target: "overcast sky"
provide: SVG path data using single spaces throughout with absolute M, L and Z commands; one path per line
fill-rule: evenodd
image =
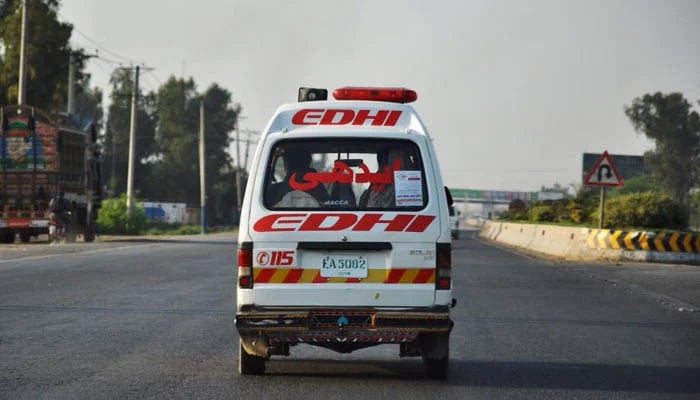
M 700 95 L 700 0 L 562 1 L 492 1 L 393 1 L 371 0 L 342 1 L 122 0 L 63 0 L 60 17 L 77 27 L 72 44 L 90 49 L 101 46 L 100 55 L 113 61 L 134 60 L 156 69 L 142 78 L 145 89 L 154 90 L 171 75 L 193 77 L 202 91 L 214 81 L 231 91 L 235 102 L 243 106 L 242 127 L 261 130 L 279 104 L 295 101 L 299 85 L 332 88 L 349 85 L 404 86 L 418 91 L 418 100 L 414 105 L 433 136 L 446 185 L 459 188 L 533 191 L 543 185 L 581 183 L 582 153 L 608 151 L 614 154 L 642 154 L 651 144 L 634 132 L 622 109 L 636 97 L 652 91 L 681 91 L 696 105 Z M 109 74 L 116 65 L 96 58 L 88 63 L 94 85 L 107 88 Z

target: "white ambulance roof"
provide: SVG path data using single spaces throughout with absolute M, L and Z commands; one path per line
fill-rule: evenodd
M 264 131 L 263 136 L 277 132 L 291 132 L 295 130 L 311 130 L 315 128 L 325 131 L 339 132 L 361 128 L 365 130 L 375 129 L 384 131 L 409 132 L 420 135 L 429 136 L 427 130 L 413 107 L 406 104 L 375 101 L 311 101 L 284 105 L 280 106 Z

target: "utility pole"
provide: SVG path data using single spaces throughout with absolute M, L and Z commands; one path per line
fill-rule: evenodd
M 112 135 L 111 139 L 112 143 L 112 153 L 111 168 L 110 191 L 110 195 L 113 196 L 116 194 L 116 189 L 115 185 L 116 179 L 116 150 L 117 134 L 116 130 L 112 130 Z
M 236 126 L 236 181 L 237 197 L 236 208 L 237 206 L 236 222 L 239 223 L 240 221 L 241 212 L 242 204 L 241 178 L 240 147 L 240 121 L 246 117 L 239 116 L 237 117 Z
M 127 214 L 130 216 L 132 212 L 133 202 L 134 169 L 135 155 L 135 141 L 137 118 L 137 109 L 139 81 L 139 74 L 140 68 L 137 64 L 134 71 L 132 95 L 129 142 L 128 164 L 127 185 L 127 200 L 126 198 Z
M 74 113 L 75 109 L 74 108 L 74 95 L 75 77 L 74 58 L 74 54 L 72 50 L 69 50 L 69 66 L 68 87 L 67 112 L 69 115 Z
M 19 72 L 18 95 L 18 105 L 24 105 L 26 100 L 26 46 L 28 23 L 28 15 L 27 0 L 22 0 L 22 10 L 21 31 L 20 54 Z
M 604 211 L 606 195 L 606 188 L 605 186 L 601 186 L 600 191 L 600 199 L 599 206 L 600 210 L 599 212 L 598 229 L 603 229 L 604 223 Z
M 258 143 L 257 142 L 257 140 L 253 141 L 251 139 L 251 135 L 257 135 L 261 132 L 253 130 L 247 129 L 245 130 L 246 136 L 246 141 L 245 139 L 246 145 L 245 154 L 244 165 L 244 169 L 246 172 L 246 177 L 247 175 L 247 170 L 249 155 L 249 150 L 250 144 Z
M 200 117 L 199 140 L 199 153 L 200 175 L 200 195 L 201 217 L 201 234 L 206 234 L 206 186 L 205 169 L 206 165 L 205 160 L 205 127 L 204 108 L 204 104 L 202 100 L 200 100 Z

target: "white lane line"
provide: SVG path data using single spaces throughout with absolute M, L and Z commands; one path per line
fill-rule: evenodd
M 135 245 L 115 247 L 109 248 L 95 249 L 91 249 L 77 252 L 59 253 L 43 255 L 34 256 L 30 256 L 5 260 L 0 260 L 0 264 L 5 264 L 23 261 L 28 261 L 74 255 L 78 255 L 116 251 L 126 249 L 134 249 L 151 246 L 152 247 L 158 246 L 164 243 L 149 243 L 147 244 Z

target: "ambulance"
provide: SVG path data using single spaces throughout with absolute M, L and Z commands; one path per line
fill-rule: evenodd
M 240 337 L 238 368 L 241 375 L 264 374 L 266 363 L 272 356 L 289 356 L 297 345 L 319 346 L 342 354 L 379 345 L 395 345 L 401 357 L 421 357 L 428 377 L 446 379 L 449 368 L 449 337 L 453 324 L 449 311 L 457 302 L 452 297 L 450 207 L 453 201 L 443 182 L 431 138 L 416 111 L 408 104 L 418 99 L 415 91 L 403 88 L 345 87 L 334 90 L 330 101 L 326 89 L 299 88 L 299 103 L 281 105 L 267 125 L 256 149 L 242 206 L 237 251 L 237 307 L 235 325 Z

